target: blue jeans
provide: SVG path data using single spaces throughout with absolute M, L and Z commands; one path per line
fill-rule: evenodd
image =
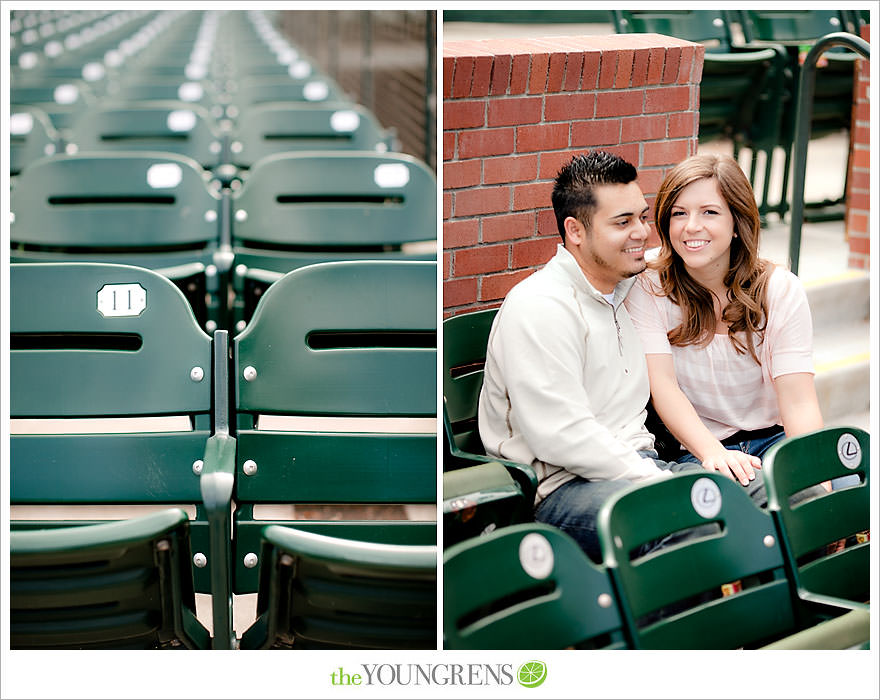
M 560 528 L 575 539 L 588 556 L 596 563 L 602 563 L 602 558 L 597 531 L 597 516 L 603 504 L 614 494 L 632 486 L 634 482 L 627 480 L 614 480 L 590 481 L 580 477 L 576 477 L 556 489 L 537 505 L 535 513 L 535 520 Z M 656 451 L 639 451 L 640 456 L 653 459 L 659 468 L 676 472 L 684 470 L 702 469 L 701 465 L 692 463 L 682 464 L 660 460 Z

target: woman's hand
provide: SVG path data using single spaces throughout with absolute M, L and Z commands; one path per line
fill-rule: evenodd
M 750 481 L 755 479 L 755 469 L 761 468 L 761 462 L 759 458 L 737 450 L 724 449 L 707 455 L 702 462 L 702 466 L 709 471 L 717 471 L 722 474 L 740 482 L 743 486 L 747 486 Z

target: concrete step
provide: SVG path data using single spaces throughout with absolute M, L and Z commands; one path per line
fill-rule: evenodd
M 831 276 L 805 280 L 804 285 L 807 294 L 814 323 L 814 332 L 818 334 L 826 326 L 836 327 L 843 323 L 867 321 L 869 316 L 870 282 L 868 274 L 863 271 L 848 270 Z
M 869 394 L 870 369 L 867 360 L 845 363 L 828 370 L 817 371 L 815 384 L 820 407 L 825 423 L 838 423 L 842 417 L 868 412 L 870 407 Z
M 816 372 L 816 389 L 824 420 L 828 424 L 851 424 L 868 427 L 870 367 L 869 277 L 865 272 L 852 270 L 822 278 L 812 278 L 804 283 L 810 304 L 814 328 L 814 360 Z
M 814 327 L 813 350 L 813 356 L 816 367 L 817 373 L 834 370 L 839 367 L 856 363 L 862 363 L 869 364 L 870 356 L 870 322 L 866 320 L 845 322 L 837 324 L 827 324 Z
M 868 320 L 821 325 L 814 337 L 814 360 L 816 373 L 815 384 L 821 410 L 826 423 L 839 422 L 843 417 L 868 413 L 870 405 L 869 395 L 870 379 L 870 332 Z

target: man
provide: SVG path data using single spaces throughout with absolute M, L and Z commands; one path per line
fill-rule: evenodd
M 602 561 L 595 526 L 599 508 L 612 494 L 633 484 L 671 475 L 671 464 L 658 460 L 653 437 L 644 425 L 650 392 L 644 352 L 623 303 L 638 274 L 646 268 L 645 246 L 648 235 L 648 205 L 636 181 L 636 168 L 618 156 L 603 152 L 575 156 L 558 174 L 551 197 L 562 242 L 555 256 L 541 269 L 515 286 L 508 294 L 495 319 L 489 340 L 478 418 L 481 438 L 489 455 L 534 465 L 539 478 L 535 519 L 558 527 L 574 537 L 594 561 Z

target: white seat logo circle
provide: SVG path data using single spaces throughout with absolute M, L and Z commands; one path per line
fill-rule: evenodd
M 536 579 L 543 579 L 548 577 L 553 570 L 554 558 L 552 547 L 545 537 L 537 533 L 530 533 L 521 540 L 519 548 L 519 559 L 524 571 L 530 576 Z
M 722 499 L 719 487 L 712 479 L 703 477 L 696 480 L 693 485 L 691 491 L 691 501 L 695 511 L 704 518 L 709 519 L 716 517 L 720 512 L 722 503 Z
M 857 439 L 851 433 L 844 433 L 838 438 L 837 449 L 838 457 L 841 463 L 849 469 L 854 469 L 858 467 L 861 462 L 861 448 Z

